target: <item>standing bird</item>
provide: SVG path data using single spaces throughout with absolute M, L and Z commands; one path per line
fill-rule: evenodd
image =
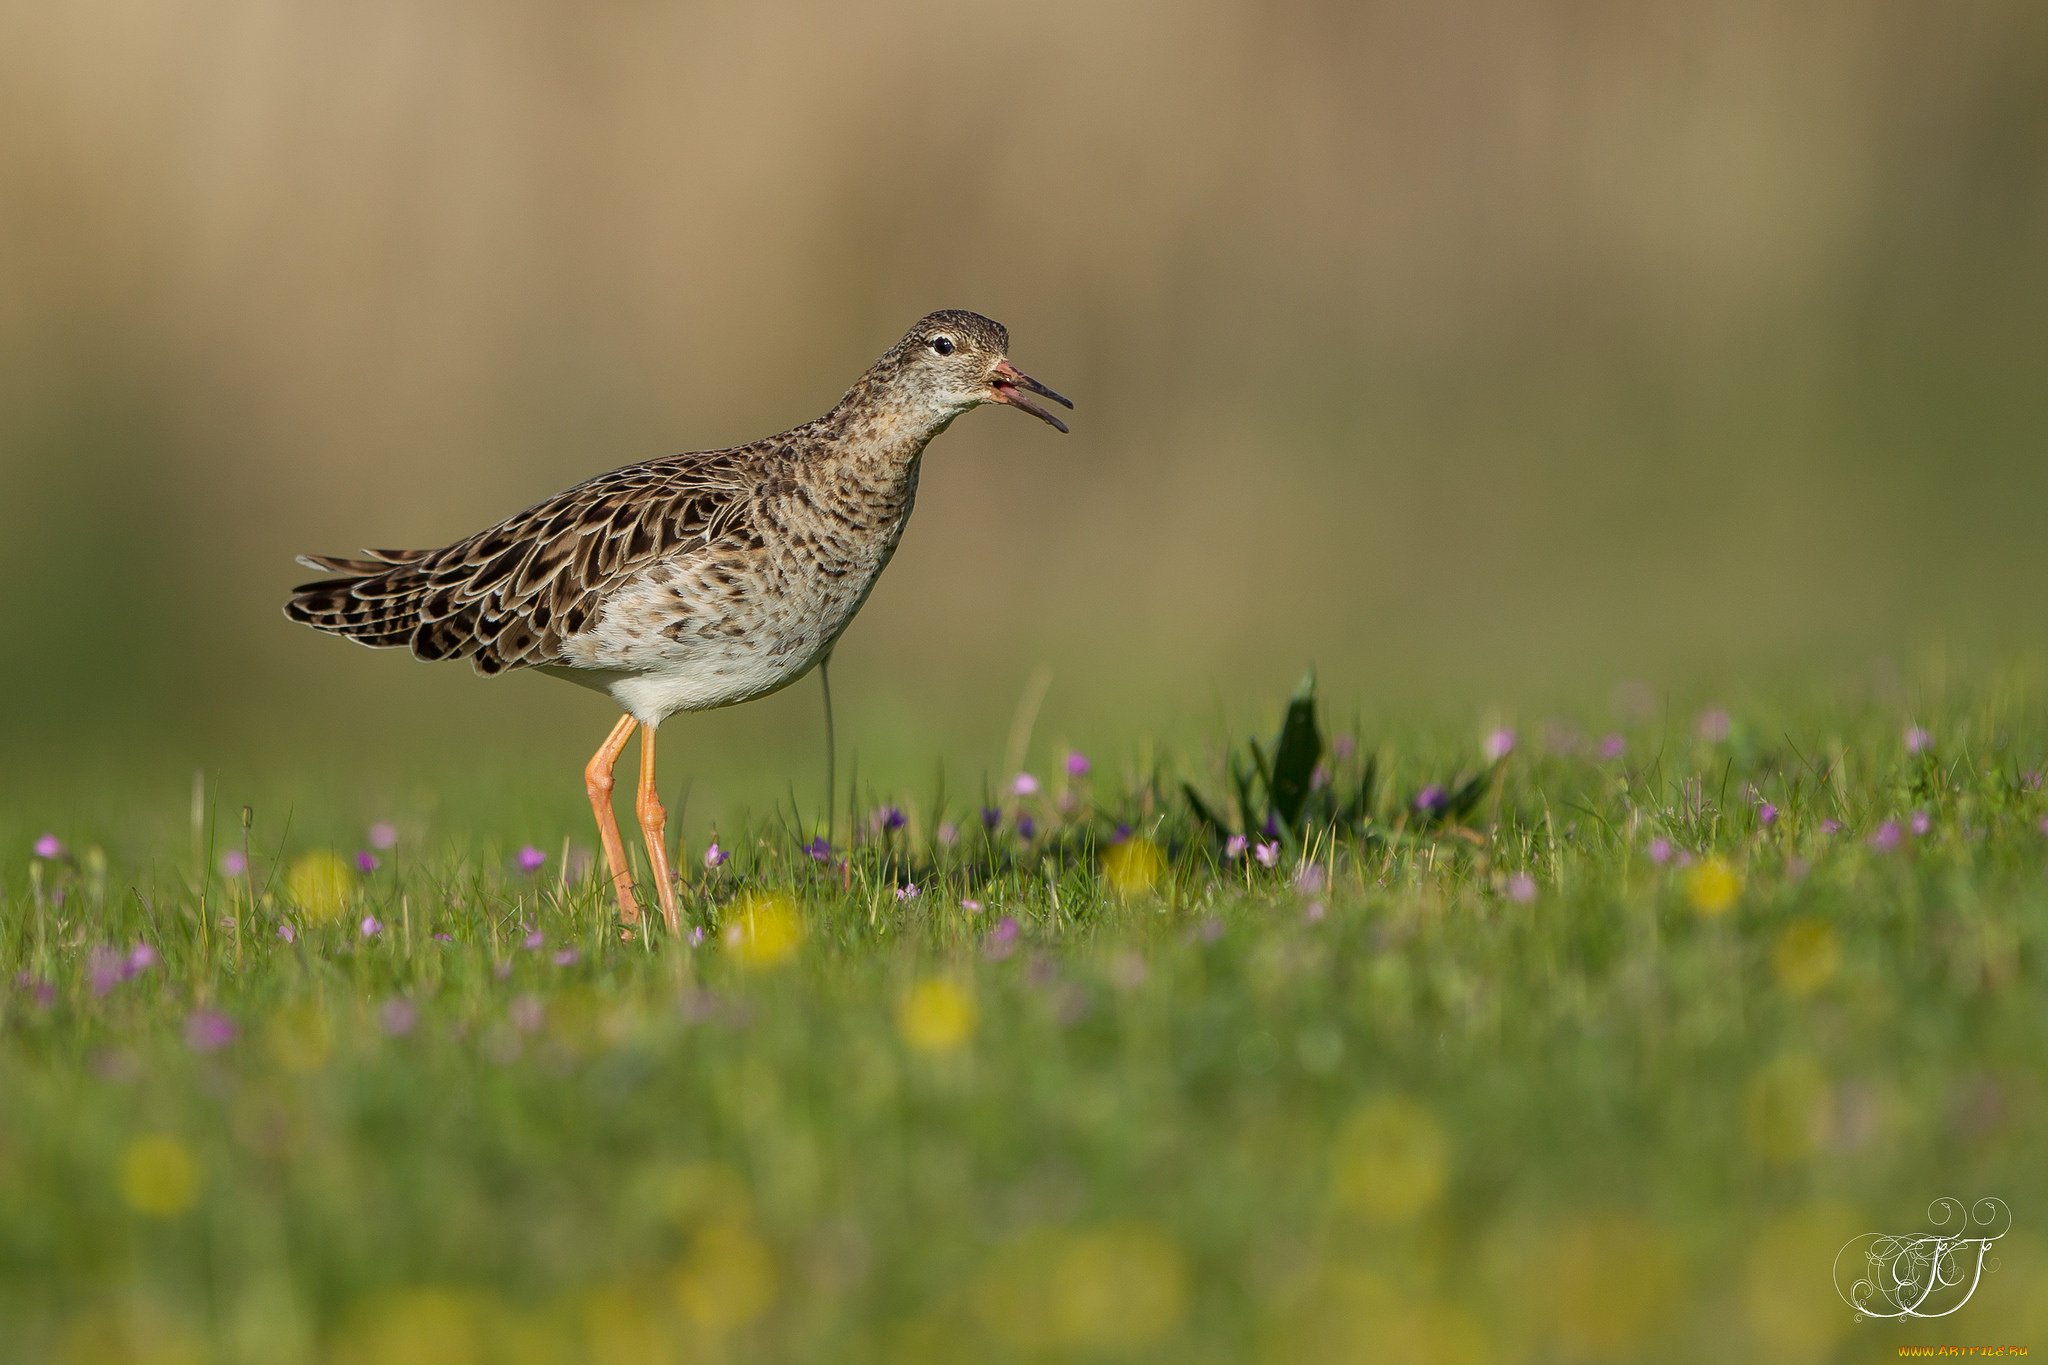
M 406 647 L 422 661 L 466 657 L 481 676 L 529 667 L 608 693 L 626 712 L 585 768 L 585 781 L 624 922 L 638 923 L 640 912 L 611 800 L 613 767 L 638 724 L 643 739 L 637 810 L 667 927 L 680 927 L 655 780 L 655 730 L 671 714 L 745 702 L 784 688 L 827 659 L 896 549 L 912 509 L 923 451 L 957 416 L 983 403 L 1009 403 L 1067 432 L 1065 424 L 1024 395 L 1073 404 L 1009 364 L 1007 329 L 971 311 L 943 310 L 926 316 L 870 367 L 826 416 L 748 445 L 650 460 L 599 475 L 471 537 L 438 550 L 365 550 L 366 560 L 306 555 L 299 563 L 335 575 L 294 589 L 287 617 L 372 647 Z

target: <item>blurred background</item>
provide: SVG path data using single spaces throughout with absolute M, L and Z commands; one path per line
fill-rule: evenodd
M 133 774 L 232 774 L 221 798 L 287 781 L 343 793 L 368 811 L 397 792 L 541 782 L 564 820 L 581 805 L 575 770 L 614 719 L 602 699 L 542 677 L 481 679 L 294 628 L 278 614 L 300 552 L 443 545 L 608 466 L 764 436 L 817 415 L 922 312 L 967 306 L 1005 322 L 1020 366 L 1078 400 L 1071 438 L 1000 409 L 973 414 L 933 447 L 905 545 L 836 660 L 842 748 L 880 781 L 979 787 L 1035 670 L 1051 669 L 1030 763 L 1068 742 L 1132 760 L 1142 743 L 1261 721 L 1312 662 L 1339 717 L 1423 706 L 1456 718 L 1605 696 L 1619 677 L 1681 693 L 1943 647 L 2009 651 L 2038 640 L 2048 501 L 2048 10 L 2027 0 L 1932 6 L 1889 0 L 1413 4 L 1192 0 L 1006 5 L 353 0 L 0 0 L 0 748 L 17 808 Z M 669 726 L 664 787 L 696 782 L 692 820 L 821 785 L 816 684 Z

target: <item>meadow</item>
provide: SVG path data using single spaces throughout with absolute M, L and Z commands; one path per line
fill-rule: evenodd
M 1334 728 L 1305 692 L 1258 738 L 1216 736 L 1183 752 L 1056 753 L 968 792 L 873 793 L 851 772 L 833 834 L 815 809 L 768 810 L 680 851 L 683 933 L 620 924 L 581 828 L 457 836 L 403 810 L 353 830 L 342 808 L 298 812 L 300 835 L 197 801 L 189 845 L 138 812 L 100 828 L 49 828 L 15 791 L 0 827 L 0 1359 L 74 1362 L 1233 1361 L 1863 1361 L 1929 1345 L 2048 1347 L 2048 791 L 2048 682 L 2019 668 L 1890 692 L 1855 686 L 1682 705 L 1644 694 L 1545 723 Z M 2012 1218 L 1968 1304 L 1944 1319 L 1859 1322 L 1831 1280 L 1839 1250 L 1858 1234 L 1922 1230 L 1938 1198 L 2003 1200 Z

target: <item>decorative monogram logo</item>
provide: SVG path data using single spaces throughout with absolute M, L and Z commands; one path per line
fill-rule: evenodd
M 1850 1240 L 1836 1256 L 1833 1281 L 1841 1298 L 1854 1310 L 1858 1319 L 1934 1318 L 1952 1314 L 1968 1303 L 1984 1273 L 1997 1271 L 1998 1260 L 1986 1257 L 1993 1244 L 2009 1230 L 2012 1214 L 2001 1199 L 1981 1197 L 1967 1213 L 1959 1200 L 1943 1197 L 1929 1205 L 1929 1221 L 1939 1232 L 1902 1235 L 1867 1233 Z M 1844 1272 L 1854 1275 L 1861 1268 L 1861 1276 L 1844 1288 Z

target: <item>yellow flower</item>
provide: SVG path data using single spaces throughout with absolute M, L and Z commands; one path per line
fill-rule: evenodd
M 1556 1231 L 1543 1251 L 1539 1271 L 1542 1277 L 1541 1303 L 1554 1329 L 1575 1358 L 1640 1359 L 1647 1342 L 1667 1334 L 1683 1300 L 1683 1263 L 1675 1241 L 1661 1229 L 1627 1214 L 1601 1214 L 1577 1218 Z
M 1743 1305 L 1748 1322 L 1774 1360 L 1821 1360 L 1832 1354 L 1840 1338 L 1852 1329 L 1854 1316 L 1841 1310 L 1841 1302 L 1830 1284 L 1813 1275 L 1813 1266 L 1833 1265 L 1842 1248 L 1868 1225 L 1854 1210 L 1836 1204 L 1815 1204 L 1782 1215 L 1748 1238 L 1748 1256 L 1743 1278 Z
M 1779 1057 L 1759 1068 L 1744 1085 L 1741 1102 L 1745 1138 L 1754 1153 L 1772 1164 L 1791 1164 L 1813 1155 L 1827 1139 L 1832 1125 L 1831 1093 L 1827 1076 L 1817 1062 L 1806 1055 L 1792 1054 Z
M 1124 1352 L 1154 1344 L 1181 1326 L 1189 1297 L 1183 1254 L 1169 1239 L 1150 1227 L 1122 1224 L 1071 1233 L 1036 1228 L 999 1251 L 978 1277 L 972 1300 L 983 1326 L 1000 1341 L 1025 1350 L 1066 1347 Z
M 752 1233 L 737 1225 L 712 1225 L 697 1234 L 675 1280 L 677 1298 L 686 1313 L 701 1326 L 717 1333 L 745 1326 L 761 1316 L 773 1304 L 777 1288 L 775 1266 L 769 1249 Z
M 803 938 L 803 927 L 793 900 L 785 894 L 750 892 L 738 898 L 728 909 L 722 934 L 725 945 L 736 961 L 749 969 L 766 969 L 782 965 L 794 955 Z
M 187 1212 L 196 1202 L 200 1187 L 200 1173 L 191 1152 L 174 1136 L 158 1134 L 137 1137 L 128 1144 L 120 1165 L 119 1184 L 124 1201 L 134 1210 L 147 1216 L 166 1218 Z
M 1685 875 L 1683 884 L 1686 897 L 1695 910 L 1703 915 L 1716 916 L 1728 910 L 1734 903 L 1740 891 L 1740 880 L 1733 868 L 1721 857 L 1710 857 L 1691 868 Z
M 907 1044 L 921 1051 L 939 1053 L 961 1046 L 973 1033 L 977 1023 L 977 1012 L 972 998 L 958 986 L 944 979 L 932 978 L 918 982 L 899 1004 L 896 1016 L 898 1030 Z
M 1378 1224 L 1393 1224 L 1407 1221 L 1433 1204 L 1442 1193 L 1448 1173 L 1447 1143 L 1441 1125 L 1426 1108 L 1402 1096 L 1388 1096 L 1369 1101 L 1352 1114 L 1338 1134 L 1333 1151 L 1332 1192 L 1337 1203 Z
M 338 917 L 345 907 L 353 888 L 353 874 L 338 854 L 323 850 L 305 854 L 293 864 L 287 878 L 289 896 L 302 910 L 309 920 L 324 921 Z
M 1838 969 L 1841 955 L 1839 942 L 1832 928 L 1822 921 L 1808 919 L 1795 922 L 1779 932 L 1771 949 L 1771 967 L 1782 988 L 1796 996 L 1811 995 L 1827 984 Z
M 323 1068 L 332 1053 L 332 1036 L 326 1015 L 315 1005 L 309 1003 L 283 1007 L 270 1017 L 265 1029 L 265 1042 L 271 1057 L 285 1070 L 303 1074 L 311 1074 Z
M 1102 856 L 1103 873 L 1113 889 L 1120 895 L 1128 898 L 1151 892 L 1166 874 L 1166 860 L 1160 848 L 1149 839 L 1134 837 L 1111 847 Z

